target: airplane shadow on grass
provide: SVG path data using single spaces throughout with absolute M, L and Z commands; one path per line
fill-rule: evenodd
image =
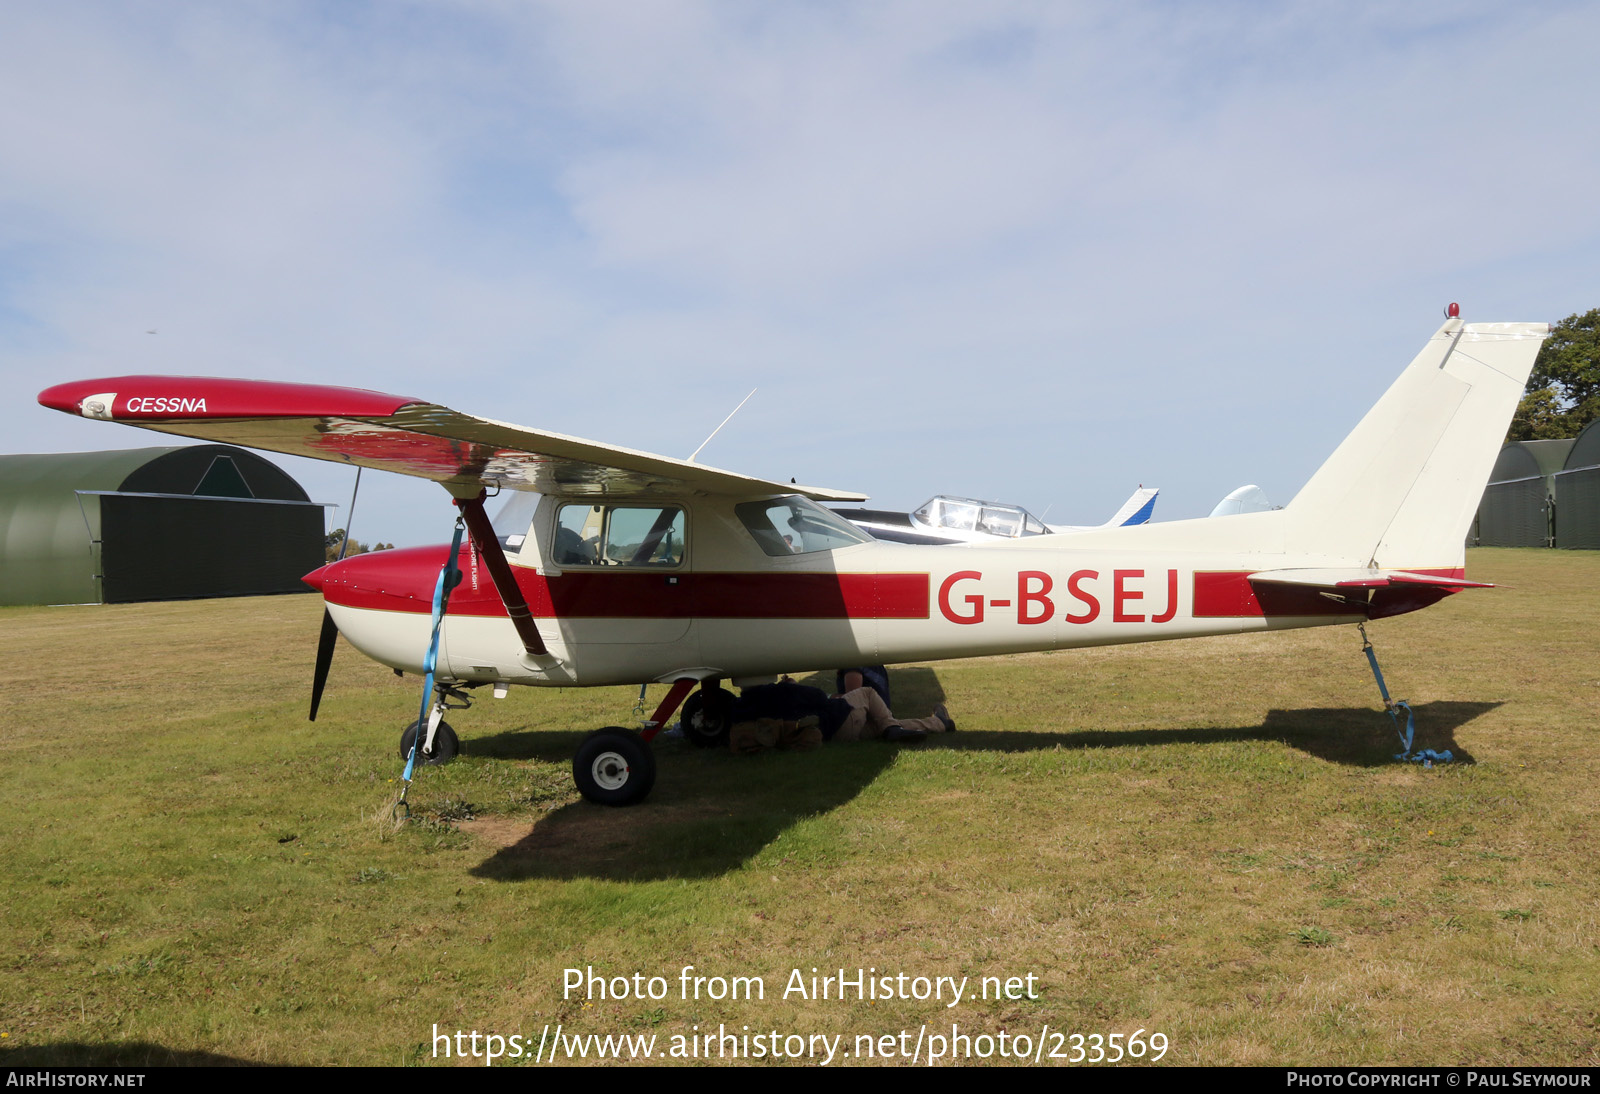
M 940 747 L 995 751 L 1033 751 L 1058 746 L 1073 749 L 1276 740 L 1328 762 L 1364 767 L 1391 766 L 1403 748 L 1396 725 L 1383 711 L 1361 707 L 1270 710 L 1260 726 L 1248 727 L 1083 731 L 1060 734 L 1005 732 L 959 733 L 950 738 L 934 738 Z M 1411 751 L 1452 752 L 1454 764 L 1475 763 L 1475 759 L 1455 739 L 1456 730 L 1496 707 L 1499 703 L 1437 701 L 1413 705 L 1416 726 Z M 1406 720 L 1402 711 L 1398 727 L 1403 728 Z
M 800 820 L 835 809 L 853 799 L 895 761 L 899 747 L 875 741 L 803 752 L 775 752 L 750 757 L 696 748 L 680 740 L 657 739 L 658 779 L 648 800 L 634 808 L 609 808 L 582 801 L 559 808 L 532 825 L 509 823 L 494 833 L 505 846 L 471 871 L 476 876 L 507 882 L 534 878 L 640 880 L 715 876 L 734 870 Z M 1392 764 L 1401 746 L 1388 716 L 1369 707 L 1270 711 L 1258 726 L 1051 733 L 963 730 L 953 735 L 936 735 L 915 749 L 1009 752 L 1206 744 L 1240 741 L 1278 741 L 1331 763 L 1370 767 Z M 1455 740 L 1455 731 L 1498 704 L 1442 701 L 1417 705 L 1415 749 L 1452 750 L 1457 763 L 1474 761 Z M 520 731 L 471 742 L 474 755 L 540 759 L 567 764 L 583 735 Z M 918 713 L 943 700 L 943 690 L 931 668 L 896 669 L 893 682 L 895 706 Z M 815 676 L 802 681 L 832 690 L 833 679 Z

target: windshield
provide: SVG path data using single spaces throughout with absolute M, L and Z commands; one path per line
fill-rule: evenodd
M 765 553 L 772 556 L 794 555 L 839 548 L 872 541 L 870 537 L 834 513 L 801 496 L 790 496 L 764 501 L 742 503 L 735 506 L 735 512 Z
M 1021 507 L 947 496 L 936 496 L 914 512 L 913 516 L 927 526 L 962 531 L 973 531 L 1001 537 L 1016 538 L 1020 536 L 1045 534 L 1046 529 L 1042 522 Z
M 513 491 L 491 520 L 492 527 L 504 550 L 518 551 L 522 546 L 530 529 L 541 495 L 527 491 Z

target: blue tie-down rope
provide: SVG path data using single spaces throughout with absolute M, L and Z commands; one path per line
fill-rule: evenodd
M 1412 752 L 1414 736 L 1414 712 L 1407 701 L 1395 701 L 1391 699 L 1376 658 L 1373 646 L 1367 638 L 1363 624 L 1357 624 L 1363 640 L 1362 651 L 1366 656 L 1385 704 L 1385 708 L 1394 724 L 1402 746 L 1402 752 L 1395 755 L 1395 759 L 1404 762 L 1418 762 L 1429 768 L 1435 763 L 1448 763 L 1454 761 L 1451 750 L 1437 751 L 1430 749 L 1423 749 Z M 1399 713 L 1402 709 L 1406 716 L 1404 729 L 1400 728 Z
M 402 776 L 405 785 L 400 796 L 402 805 L 409 787 L 417 756 L 424 744 L 429 720 L 429 701 L 434 689 L 434 681 L 442 624 L 451 591 L 461 582 L 462 575 L 458 565 L 458 555 L 464 527 L 463 521 L 458 517 L 448 556 L 437 580 L 432 603 L 432 616 L 430 644 L 424 660 L 425 680 L 416 732 Z

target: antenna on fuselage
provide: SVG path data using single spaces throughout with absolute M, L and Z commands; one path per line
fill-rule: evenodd
M 755 393 L 759 389 L 753 389 L 712 432 L 692 454 L 688 457 L 686 462 L 693 462 L 698 455 L 715 436 Z

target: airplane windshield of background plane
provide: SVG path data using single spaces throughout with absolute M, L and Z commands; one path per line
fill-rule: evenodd
M 975 530 L 981 507 L 979 503 L 963 499 L 936 497 L 917 510 L 914 515 L 928 526 L 970 531 Z
M 981 502 L 971 499 L 937 496 L 915 511 L 914 516 L 926 526 L 963 531 L 975 531 L 1002 537 L 1015 538 L 1020 536 L 1046 534 L 1046 527 L 1022 507 Z
M 503 548 L 508 551 L 519 551 L 529 531 L 541 496 L 529 491 L 510 491 L 509 496 L 492 519 L 492 527 Z
M 773 557 L 834 549 L 872 541 L 870 537 L 830 511 L 799 495 L 762 501 L 743 503 L 735 506 L 735 512 L 765 553 Z

